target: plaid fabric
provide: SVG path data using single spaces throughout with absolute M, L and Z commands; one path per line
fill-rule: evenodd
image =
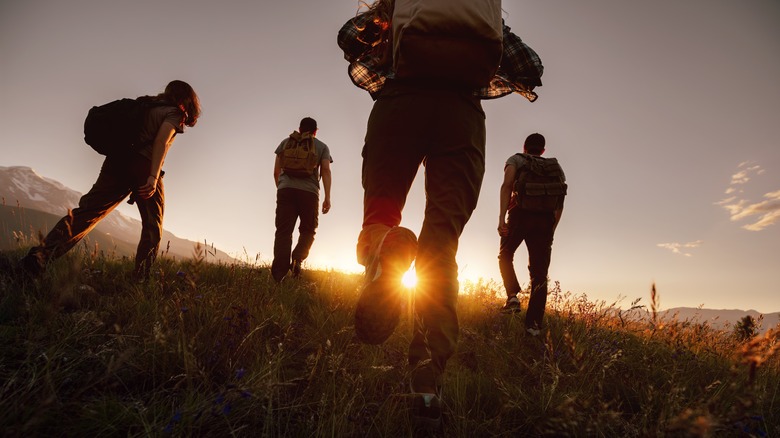
M 343 50 L 345 58 L 349 63 L 348 74 L 355 85 L 367 91 L 374 97 L 380 91 L 387 80 L 393 78 L 392 63 L 388 53 L 390 49 L 388 40 L 379 41 L 380 29 L 369 12 L 364 12 L 346 22 L 339 31 L 337 40 L 339 47 Z M 543 72 L 543 66 L 537 53 L 523 42 L 520 37 L 512 33 L 510 27 L 503 25 L 503 52 L 501 65 L 488 86 L 473 91 L 474 96 L 485 99 L 499 98 L 512 93 L 519 93 L 532 102 L 536 100 L 537 96 L 532 89 L 542 85 L 540 78 Z

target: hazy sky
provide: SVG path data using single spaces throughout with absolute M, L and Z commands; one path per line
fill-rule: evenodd
M 531 104 L 518 94 L 483 103 L 487 116 L 487 168 L 479 204 L 461 239 L 458 260 L 463 279 L 498 278 L 498 196 L 504 160 L 520 149 L 523 139 L 532 132 L 542 132 L 548 140 L 547 156 L 558 157 L 566 172 L 570 189 L 564 216 L 556 234 L 550 275 L 564 290 L 611 303 L 622 296 L 624 306 L 639 296 L 647 304 L 651 285 L 655 281 L 663 308 L 679 306 L 754 309 L 767 313 L 780 310 L 780 27 L 780 3 L 775 0 L 659 0 L 654 2 L 517 0 L 504 2 L 504 18 L 512 30 L 539 53 L 546 69 L 538 101 Z M 352 85 L 346 73 L 347 65 L 336 43 L 337 30 L 357 11 L 358 0 L 212 1 L 0 0 L 0 166 L 25 165 L 80 192 L 87 192 L 97 176 L 102 158 L 83 143 L 83 120 L 89 107 L 119 98 L 158 93 L 172 79 L 186 80 L 198 91 L 204 109 L 198 125 L 177 138 L 165 164 L 166 204 L 165 227 L 180 237 L 206 241 L 242 258 L 271 262 L 275 196 L 272 174 L 275 147 L 307 115 L 319 120 L 319 138 L 330 146 L 333 157 L 332 212 L 321 217 L 309 264 L 358 272 L 353 249 L 362 219 L 360 151 L 372 102 L 368 94 Z M 418 232 L 423 218 L 422 170 L 407 203 L 403 224 Z M 527 286 L 527 256 L 523 245 L 515 258 L 521 282 Z M 122 211 L 138 217 L 133 207 L 123 206 Z

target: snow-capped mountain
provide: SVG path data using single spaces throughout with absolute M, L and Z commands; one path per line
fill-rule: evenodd
M 61 217 L 67 214 L 68 210 L 76 207 L 82 194 L 65 186 L 59 182 L 42 176 L 29 167 L 21 166 L 14 166 L 6 167 L 0 166 L 0 200 L 2 204 L 12 207 L 18 206 L 26 209 L 35 210 Z M 141 223 L 138 219 L 128 217 L 115 209 L 97 225 L 96 230 L 110 235 L 115 239 L 136 245 L 140 235 Z M 192 257 L 195 242 L 179 238 L 168 231 L 164 231 L 161 248 L 165 249 L 170 241 L 170 253 L 182 257 Z M 233 260 L 222 251 L 216 250 L 216 259 L 226 261 Z
M 68 210 L 76 207 L 82 194 L 65 186 L 58 181 L 41 176 L 29 167 L 21 166 L 4 167 L 0 166 L 0 195 L 5 205 L 13 206 L 17 205 L 28 209 L 32 209 L 60 216 L 65 215 Z M 102 220 L 99 227 L 120 240 L 132 242 L 137 241 L 142 224 L 136 219 L 128 217 L 116 210 Z

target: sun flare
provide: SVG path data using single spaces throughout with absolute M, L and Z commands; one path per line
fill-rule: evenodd
M 411 289 L 415 287 L 417 283 L 417 278 L 416 273 L 414 267 L 412 267 L 403 275 L 402 280 L 402 284 L 406 287 Z

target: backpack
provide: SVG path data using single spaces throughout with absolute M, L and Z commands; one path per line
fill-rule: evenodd
M 281 167 L 284 173 L 290 176 L 301 178 L 312 176 L 315 172 L 320 160 L 317 154 L 314 139 L 311 133 L 307 133 L 301 134 L 295 131 L 289 137 L 279 154 Z
M 564 173 L 556 158 L 544 158 L 528 154 L 516 154 L 522 156 L 526 161 L 519 170 L 514 185 L 514 191 L 517 198 L 517 206 L 520 210 L 543 212 L 553 212 L 563 207 L 564 199 L 567 193 L 567 185 L 564 181 Z
M 392 18 L 393 52 L 393 65 L 396 78 L 431 79 L 472 88 L 486 87 L 498 69 L 502 55 L 503 25 L 501 13 L 501 0 L 396 0 Z
M 166 102 L 144 99 L 123 98 L 98 106 L 94 106 L 89 110 L 84 123 L 84 141 L 101 155 L 110 156 L 122 154 L 126 154 L 130 151 L 136 151 L 145 145 L 141 144 L 140 136 L 147 112 L 151 108 L 157 106 L 172 105 Z

